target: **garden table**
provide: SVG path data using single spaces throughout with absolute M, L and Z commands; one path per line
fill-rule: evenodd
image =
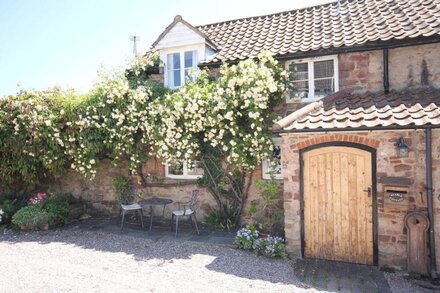
M 150 206 L 150 227 L 149 229 L 151 232 L 153 220 L 154 215 L 154 211 L 153 207 L 156 206 L 163 206 L 162 217 L 164 217 L 164 215 L 165 207 L 169 204 L 173 203 L 173 200 L 164 198 L 152 197 L 154 198 L 144 199 L 141 200 L 137 203 L 143 208 Z

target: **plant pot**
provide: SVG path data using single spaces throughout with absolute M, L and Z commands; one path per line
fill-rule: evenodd
M 48 223 L 43 224 L 39 225 L 39 229 L 45 231 L 49 229 L 49 227 Z
M 26 231 L 33 230 L 33 225 L 31 224 L 27 224 L 25 225 L 21 225 L 20 228 L 21 230 Z

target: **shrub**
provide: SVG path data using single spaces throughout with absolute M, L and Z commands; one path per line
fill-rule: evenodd
M 234 241 L 234 244 L 236 244 L 238 248 L 242 249 L 249 250 L 253 248 L 254 241 L 259 238 L 259 232 L 253 224 L 248 224 L 250 225 L 246 225 L 246 227 L 241 229 L 238 231 Z
M 12 218 L 12 223 L 17 226 L 24 230 L 34 230 L 38 228 L 43 229 L 47 226 L 48 222 L 48 216 L 47 212 L 43 210 L 40 206 L 36 205 L 31 205 L 22 208 L 15 213 Z
M 115 197 L 119 204 L 127 204 L 131 202 L 132 198 L 132 183 L 130 179 L 121 175 L 117 175 L 113 180 L 113 192 Z
M 255 221 L 262 225 L 262 232 L 278 235 L 283 235 L 284 231 L 284 215 L 281 206 L 281 201 L 279 191 L 279 184 L 275 179 L 274 174 L 271 174 L 271 180 L 257 180 L 256 185 L 260 192 L 260 200 L 254 201 L 251 204 L 249 208 L 248 213 Z
M 44 205 L 43 210 L 47 212 L 48 219 L 48 223 L 51 227 L 60 226 L 66 224 L 68 220 L 69 212 L 69 201 L 67 196 L 59 195 L 55 194 L 55 195 L 50 196 Z
M 3 211 L 2 224 L 7 225 L 11 224 L 12 217 L 17 211 L 26 205 L 27 198 L 22 191 L 10 190 L 0 193 L 0 207 Z
M 226 213 L 221 213 L 217 211 L 213 210 L 211 210 L 206 214 L 205 218 L 205 222 L 215 227 L 216 228 L 224 230 L 228 230 L 228 231 L 235 227 L 235 225 L 232 217 L 228 216 L 228 214 Z

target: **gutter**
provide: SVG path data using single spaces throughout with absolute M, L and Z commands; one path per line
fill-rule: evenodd
M 425 129 L 426 149 L 426 184 L 427 196 L 428 212 L 428 216 L 430 224 L 429 231 L 429 247 L 430 269 L 430 275 L 432 280 L 436 280 L 437 278 L 436 258 L 435 245 L 434 215 L 433 210 L 433 200 L 432 177 L 432 139 L 431 128 L 429 127 Z
M 396 125 L 392 126 L 383 126 L 367 127 L 345 128 L 326 128 L 306 129 L 308 128 L 302 129 L 277 129 L 274 126 L 274 132 L 279 134 L 284 133 L 307 133 L 324 132 L 322 133 L 331 132 L 366 131 L 389 130 L 397 130 L 420 129 L 426 129 L 428 128 L 433 129 L 440 128 L 440 125 L 407 125 L 405 126 Z
M 389 54 L 389 50 L 388 48 L 384 48 L 383 51 L 383 81 L 384 93 L 387 94 L 389 93 L 389 57 L 388 59 Z
M 389 41 L 368 42 L 364 44 L 355 46 L 347 47 L 344 46 L 340 47 L 336 47 L 322 48 L 317 50 L 302 52 L 287 53 L 282 55 L 275 55 L 274 58 L 280 61 L 295 59 L 309 58 L 337 54 L 372 51 L 387 49 L 392 49 L 413 46 L 431 44 L 440 42 L 440 36 L 437 35 L 428 37 L 407 38 L 400 40 L 393 39 Z M 240 60 L 218 61 L 199 64 L 200 68 L 206 67 L 208 68 L 221 66 L 224 63 L 232 65 L 244 60 Z

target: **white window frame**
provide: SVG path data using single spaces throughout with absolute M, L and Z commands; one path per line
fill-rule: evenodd
M 299 100 L 295 97 L 293 97 L 289 94 L 286 99 L 286 103 L 303 102 L 311 102 L 319 100 L 326 96 L 315 96 L 314 94 L 315 90 L 314 85 L 314 68 L 313 63 L 319 61 L 324 61 L 333 60 L 334 68 L 334 92 L 339 91 L 339 72 L 338 59 L 338 55 L 331 55 L 327 56 L 314 57 L 312 58 L 297 59 L 286 61 L 285 65 L 285 69 L 289 72 L 289 68 L 290 64 L 295 63 L 308 63 L 308 84 L 309 90 L 307 98 L 303 98 Z
M 165 57 L 165 76 L 164 80 L 165 86 L 166 86 L 171 89 L 176 89 L 185 84 L 186 80 L 185 74 L 185 70 L 187 69 L 185 66 L 185 57 L 184 59 L 185 52 L 192 52 L 193 54 L 193 65 L 192 69 L 196 70 L 198 69 L 199 51 L 197 48 L 189 48 L 187 49 L 171 50 L 166 52 Z M 168 55 L 171 55 L 176 53 L 178 53 L 180 58 L 180 74 L 181 82 L 180 86 L 171 86 L 168 84 L 170 69 L 169 71 L 168 64 Z M 172 72 L 175 70 L 174 69 L 170 71 Z
M 262 163 L 262 178 L 265 179 L 271 179 L 271 177 L 269 173 L 270 170 L 269 165 L 269 159 L 267 158 L 265 158 Z M 279 146 L 281 152 L 281 138 L 277 137 L 276 137 L 272 139 L 275 146 Z M 283 173 L 282 162 L 281 164 L 281 174 L 275 174 L 275 179 L 279 180 L 283 179 Z
M 169 166 L 167 162 L 165 165 L 165 177 L 175 179 L 197 179 L 202 177 L 204 175 L 189 175 L 188 172 L 188 166 L 187 162 L 184 162 L 183 165 L 183 173 L 182 175 L 170 174 L 169 171 Z

